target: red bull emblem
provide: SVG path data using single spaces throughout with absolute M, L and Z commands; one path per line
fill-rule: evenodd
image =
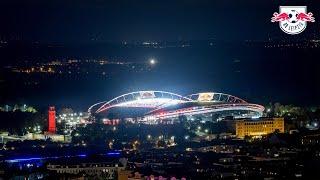
M 140 94 L 140 98 L 144 99 L 155 98 L 156 97 L 154 93 L 155 92 L 149 91 L 141 91 Z
M 311 12 L 307 13 L 307 7 L 305 6 L 280 6 L 279 9 L 279 13 L 275 12 L 272 18 L 271 17 L 271 22 L 279 22 L 279 25 L 282 31 L 286 32 L 284 33 L 295 35 L 293 34 L 298 34 L 304 31 L 307 25 L 307 22 L 315 22 L 315 18 L 314 18 L 312 13 Z

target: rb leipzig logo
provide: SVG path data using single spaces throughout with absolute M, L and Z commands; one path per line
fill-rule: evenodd
M 304 31 L 307 25 L 307 22 L 315 22 L 315 18 L 314 18 L 312 13 L 311 12 L 307 13 L 307 7 L 305 6 L 280 6 L 279 9 L 279 13 L 275 12 L 272 18 L 271 17 L 271 22 L 279 22 L 279 25 L 282 31 L 286 32 L 285 33 L 293 35 L 298 34 Z

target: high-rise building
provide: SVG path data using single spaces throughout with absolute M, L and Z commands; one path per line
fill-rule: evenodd
M 246 136 L 260 136 L 269 134 L 275 132 L 277 129 L 280 133 L 284 133 L 284 118 L 259 118 L 261 119 L 254 120 L 250 119 L 238 120 L 236 122 L 236 133 L 237 137 L 242 138 Z
M 48 117 L 48 132 L 52 133 L 56 133 L 56 113 L 55 108 L 56 107 L 52 106 L 50 108 L 49 106 Z

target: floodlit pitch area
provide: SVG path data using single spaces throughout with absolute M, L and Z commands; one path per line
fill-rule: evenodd
M 146 122 L 162 120 L 163 119 L 177 118 L 181 116 L 190 116 L 208 114 L 217 114 L 221 117 L 231 116 L 236 117 L 260 117 L 265 108 L 261 105 L 249 103 L 242 99 L 228 94 L 212 92 L 199 93 L 186 96 L 183 96 L 173 93 L 161 91 L 139 91 L 137 92 L 128 93 L 117 97 L 109 101 L 105 101 L 97 103 L 91 106 L 88 111 L 92 116 L 104 114 L 107 114 L 115 109 L 120 109 L 124 111 L 128 110 L 132 110 L 136 112 L 134 116 L 139 118 Z

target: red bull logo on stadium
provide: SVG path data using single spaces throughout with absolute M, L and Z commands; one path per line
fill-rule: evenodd
M 140 94 L 140 98 L 142 99 L 146 99 L 155 98 L 156 97 L 154 93 L 155 92 L 149 91 L 141 91 Z
M 280 25 L 281 30 L 288 34 L 292 34 L 292 35 L 301 33 L 302 32 L 306 29 L 307 23 L 308 22 L 315 22 L 315 18 L 314 18 L 312 13 L 311 12 L 307 13 L 307 7 L 305 6 L 280 6 L 279 9 L 279 13 L 275 12 L 272 18 L 271 17 L 271 22 L 279 22 L 279 27 Z

